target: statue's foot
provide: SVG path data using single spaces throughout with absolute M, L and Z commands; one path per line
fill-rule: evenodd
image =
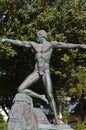
M 57 119 L 56 121 L 56 125 L 63 125 L 65 123 L 63 122 L 62 121 Z
M 46 102 L 48 105 L 49 103 L 46 97 L 44 96 L 46 95 L 42 95 L 42 100 Z
M 55 125 L 61 125 L 61 123 L 59 121 L 53 120 L 52 124 Z

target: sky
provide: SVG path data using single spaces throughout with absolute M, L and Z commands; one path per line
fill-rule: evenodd
M 7 121 L 8 117 L 2 109 L 1 107 L 0 109 L 0 114 L 2 114 L 5 121 Z M 7 108 L 6 107 L 6 109 L 7 109 Z

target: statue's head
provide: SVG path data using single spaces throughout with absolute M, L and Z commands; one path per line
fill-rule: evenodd
M 47 33 L 45 30 L 41 30 L 37 32 L 37 41 L 38 43 L 42 43 L 42 41 L 43 39 L 48 40 Z

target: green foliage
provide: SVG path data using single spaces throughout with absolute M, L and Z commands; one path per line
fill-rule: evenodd
M 6 62 L 10 62 L 8 61 L 15 56 L 17 52 L 11 48 L 13 47 L 9 45 L 5 46 L 7 45 L 1 45 L 0 48 L 0 76 L 6 75 L 6 67 L 5 69 Z
M 67 124 L 68 124 L 68 118 L 70 114 L 69 112 L 65 111 L 63 112 L 62 121 Z
M 70 81 L 71 86 L 70 84 L 71 87 L 69 91 L 70 93 L 70 95 L 74 95 L 79 98 L 80 98 L 84 91 L 85 94 L 86 92 L 86 68 L 81 66 L 79 67 L 78 68 L 78 72 L 77 72 L 71 75 L 73 76 L 71 78 Z M 78 92 L 78 93 L 77 94 L 77 92 Z
M 7 124 L 8 123 L 3 120 L 3 117 L 0 113 L 0 130 L 6 130 Z
M 75 127 L 77 127 L 77 130 L 85 130 L 86 129 L 86 125 L 84 123 L 80 123 L 82 124 L 79 124 Z

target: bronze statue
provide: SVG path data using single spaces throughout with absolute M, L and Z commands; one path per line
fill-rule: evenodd
M 21 84 L 18 89 L 18 92 L 22 92 L 28 94 L 28 95 L 37 97 L 47 102 L 48 103 L 49 101 L 49 103 L 54 114 L 55 119 L 58 125 L 59 123 L 59 119 L 58 121 L 56 110 L 56 106 L 55 101 L 53 95 L 53 90 L 52 83 L 50 75 L 49 63 L 51 56 L 52 53 L 54 48 L 56 47 L 59 48 L 81 48 L 86 49 L 86 45 L 76 44 L 67 44 L 60 42 L 54 41 L 48 42 L 47 34 L 44 30 L 40 30 L 39 32 L 38 30 L 37 37 L 37 43 L 32 41 L 22 41 L 10 39 L 2 39 L 1 38 L 0 43 L 11 43 L 15 45 L 29 47 L 27 48 L 31 47 L 35 50 L 36 54 L 35 56 L 36 60 L 35 68 L 34 72 L 27 77 Z M 47 93 L 48 101 L 46 98 L 44 95 L 40 95 L 28 89 L 31 85 L 37 81 L 40 77 L 41 77 L 45 86 Z

